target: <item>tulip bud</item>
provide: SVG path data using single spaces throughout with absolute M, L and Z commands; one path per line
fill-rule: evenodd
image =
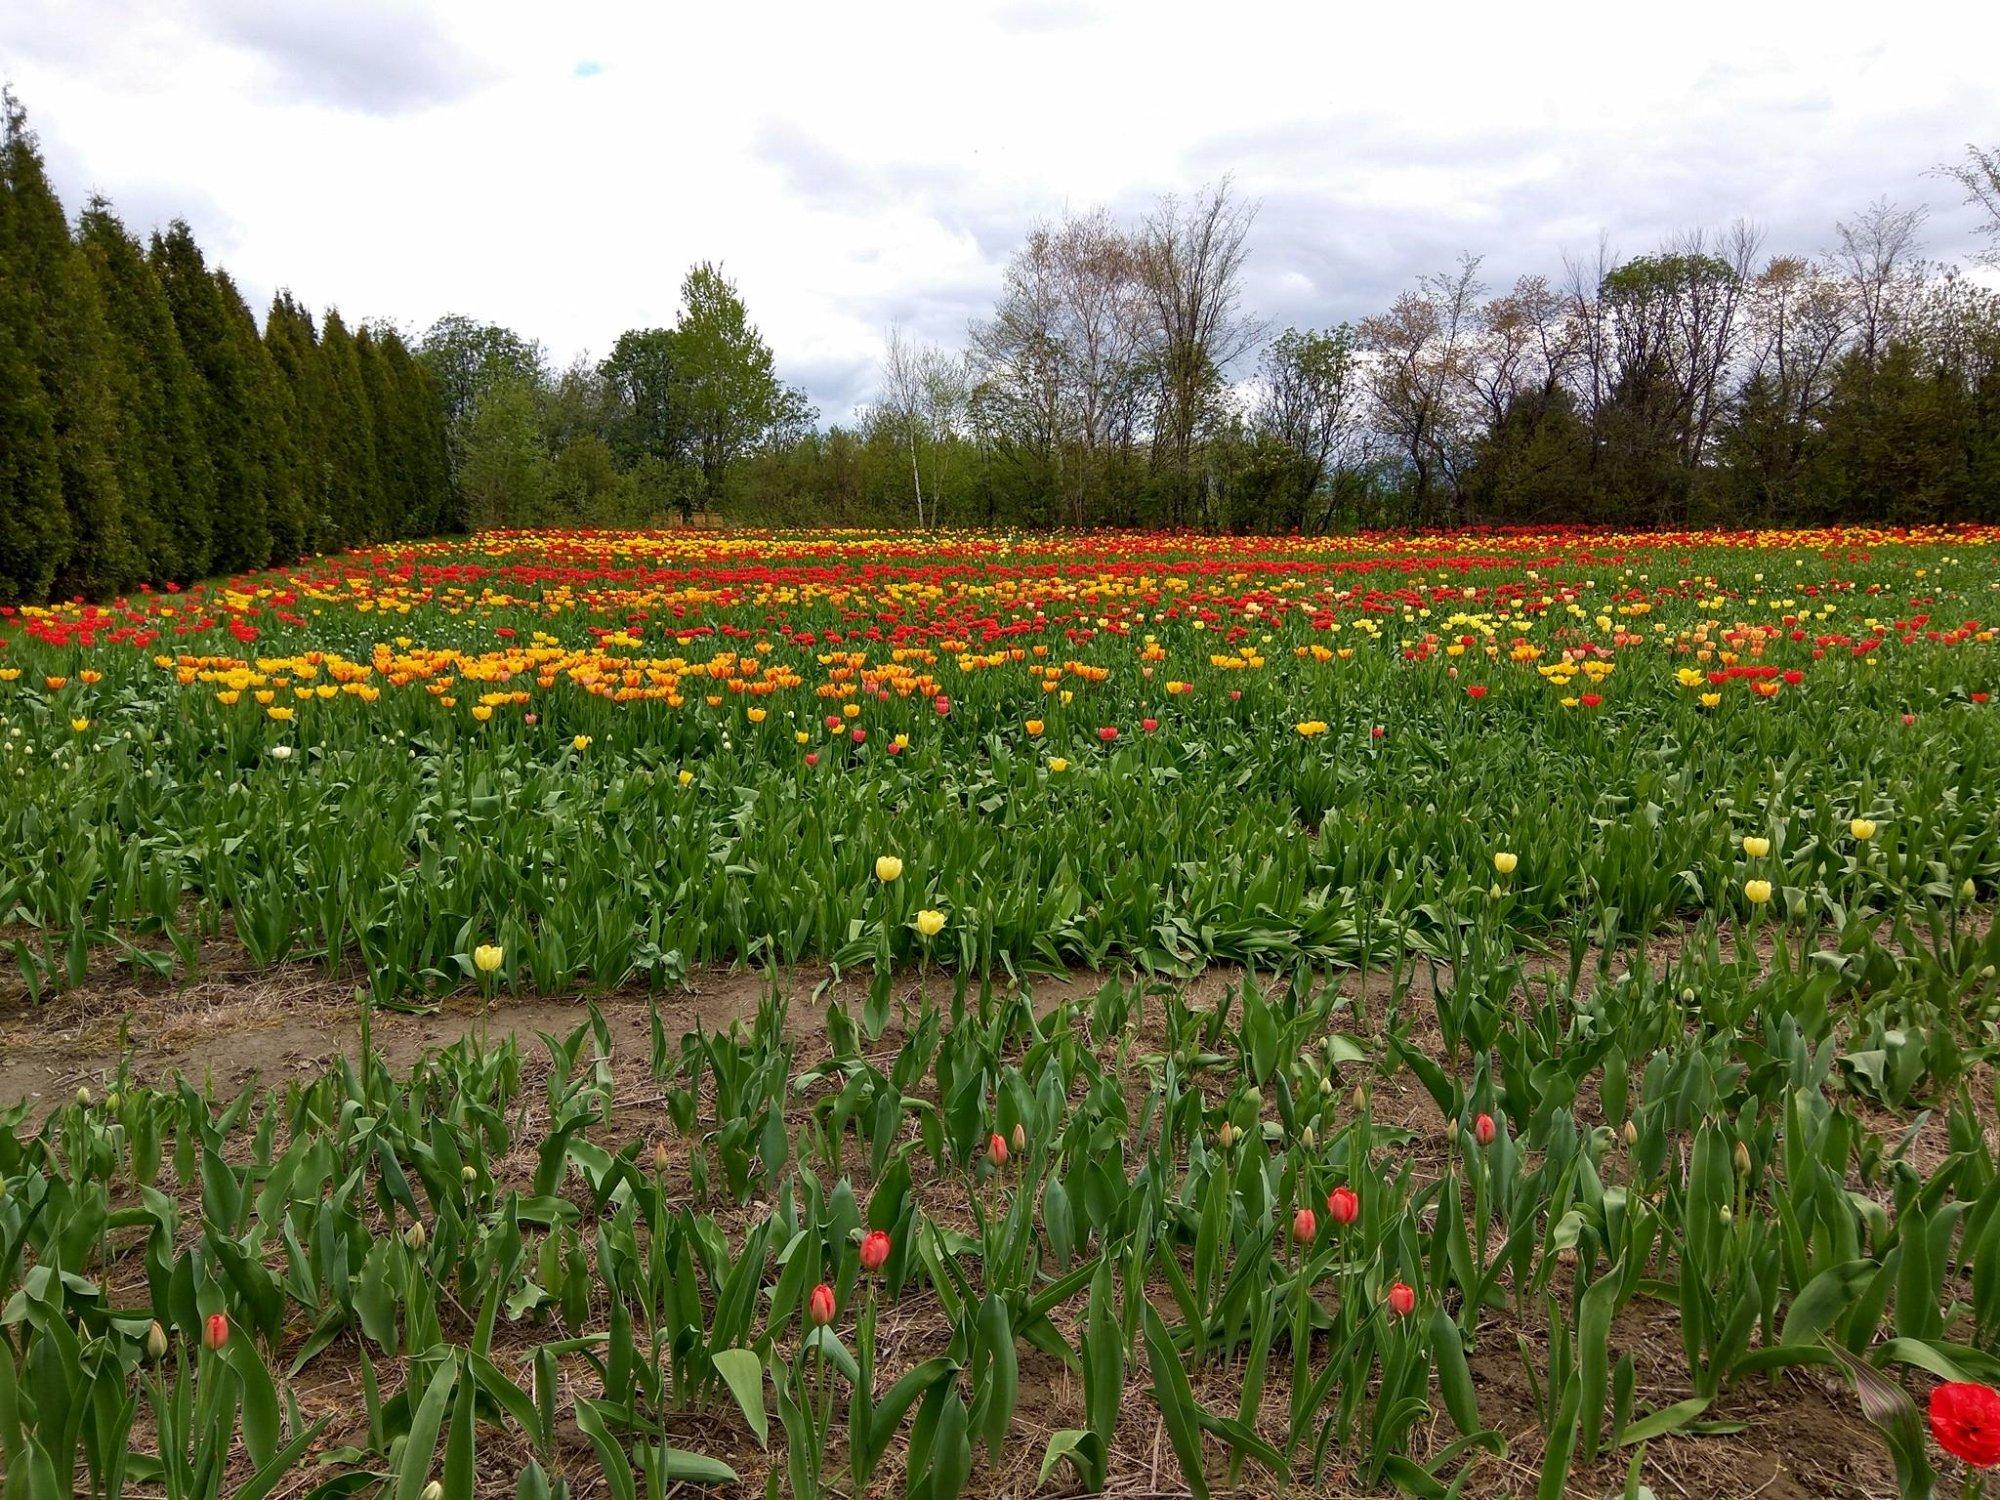
M 221 1313 L 210 1314 L 205 1321 L 203 1335 L 203 1347 L 211 1351 L 219 1351 L 227 1342 L 231 1330 L 227 1317 Z
M 403 1239 L 406 1246 L 414 1252 L 422 1252 L 427 1245 L 428 1235 L 423 1221 L 417 1220 L 411 1224 L 404 1234 Z
M 1321 1075 L 1319 1082 L 1319 1088 L 1322 1096 L 1331 1096 L 1334 1090 L 1334 1084 L 1330 1075 Z
M 1627 1149 L 1635 1149 L 1639 1139 L 1639 1133 L 1635 1120 L 1629 1119 L 1624 1123 L 1623 1138 Z
M 1225 1152 L 1231 1149 L 1237 1137 L 1237 1130 L 1231 1121 L 1225 1119 L 1219 1128 L 1217 1134 L 1218 1143 Z
M 872 1273 L 879 1271 L 891 1254 L 892 1242 L 890 1235 L 885 1231 L 877 1229 L 869 1232 L 862 1239 L 859 1252 L 859 1259 L 863 1270 Z
M 77 1089 L 75 1097 L 78 1106 L 88 1107 L 92 1102 L 92 1094 L 87 1086 L 81 1086 Z
M 1749 1173 L 1752 1165 L 1750 1153 L 1746 1144 L 1740 1141 L 1735 1144 L 1733 1155 L 1735 1170 L 1739 1177 L 1746 1177 Z
M 1008 1158 L 1008 1146 L 1005 1138 L 996 1132 L 990 1135 L 987 1150 L 987 1155 L 990 1165 L 997 1170 L 1004 1167 Z
M 151 1322 L 146 1335 L 144 1345 L 145 1358 L 150 1362 L 157 1363 L 163 1359 L 168 1351 L 168 1338 L 166 1330 L 156 1318 Z
M 1017 1120 L 1011 1135 L 1011 1146 L 1014 1152 L 1018 1153 L 1026 1150 L 1027 1140 L 1024 1123 Z
M 1368 1102 L 1367 1094 L 1364 1085 L 1357 1083 L 1352 1093 L 1352 1107 L 1358 1113 L 1366 1110 Z
M 478 1173 L 476 1167 L 469 1165 L 464 1165 L 461 1170 L 461 1179 L 462 1183 L 469 1186 L 475 1183 L 478 1179 Z
M 420 1492 L 419 1500 L 443 1500 L 443 1487 L 440 1481 L 432 1480 L 426 1484 Z
M 669 1153 L 665 1140 L 656 1142 L 652 1155 L 652 1163 L 655 1173 L 663 1173 L 667 1170 L 669 1163 Z
M 1328 1198 L 1328 1213 L 1336 1224 L 1343 1226 L 1351 1224 L 1357 1219 L 1360 1206 L 1358 1196 L 1350 1186 L 1342 1185 L 1332 1190 Z
M 1316 1236 L 1317 1226 L 1316 1217 L 1310 1208 L 1301 1206 L 1295 1213 L 1291 1229 L 1293 1240 L 1298 1243 L 1310 1243 Z
M 1252 1085 L 1244 1091 L 1244 1101 L 1253 1111 L 1261 1109 L 1263 1098 L 1260 1086 Z
M 1968 901 L 1974 900 L 1978 891 L 1974 880 L 1968 876 L 1963 882 L 1960 888 L 1961 898 Z
M 1416 1300 L 1414 1290 L 1405 1283 L 1399 1280 L 1393 1283 L 1387 1292 L 1386 1299 L 1387 1305 L 1391 1313 L 1398 1318 L 1408 1317 L 1415 1310 Z
M 1476 1118 L 1474 1125 L 1474 1136 L 1479 1145 L 1483 1147 L 1491 1144 L 1496 1137 L 1496 1127 L 1492 1115 L 1482 1112 Z
M 1308 1125 L 1302 1128 L 1300 1136 L 1300 1143 L 1308 1151 L 1314 1149 L 1316 1142 L 1316 1135 L 1312 1126 Z
M 814 1325 L 824 1325 L 832 1322 L 836 1312 L 835 1294 L 829 1284 L 821 1283 L 814 1287 L 809 1297 L 807 1310 L 809 1319 Z

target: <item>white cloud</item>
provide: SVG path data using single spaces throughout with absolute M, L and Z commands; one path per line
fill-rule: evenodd
M 1261 201 L 1249 287 L 1258 313 L 1277 322 L 1326 323 L 1367 313 L 1417 274 L 1482 251 L 1491 282 L 1591 249 L 1600 228 L 1631 252 L 1689 225 L 1757 218 L 1774 247 L 1821 249 L 1836 218 L 1879 195 L 1931 205 L 1930 252 L 1953 258 L 1974 243 L 1951 185 L 1923 174 L 1970 139 L 2000 141 L 2000 11 L 1969 5 L 1885 35 L 1880 13 L 1813 5 L 1684 4 L 1671 14 L 1593 5 L 1352 7 L 1006 0 L 987 9 L 918 3 L 712 7 L 232 0 L 12 0 L 0 10 L 0 68 L 18 87 L 71 205 L 102 189 L 140 229 L 178 210 L 256 297 L 286 284 L 309 302 L 421 327 L 448 310 L 499 320 L 543 339 L 559 357 L 607 348 L 622 329 L 670 319 L 685 266 L 712 257 L 737 278 L 786 371 L 835 419 L 865 396 L 887 324 L 949 342 L 991 301 L 1007 253 L 1033 219 L 1103 201 L 1124 212 L 1226 172 Z

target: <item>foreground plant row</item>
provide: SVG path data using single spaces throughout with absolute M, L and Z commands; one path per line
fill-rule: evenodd
M 1947 896 L 1849 913 L 1824 950 L 1784 931 L 1769 951 L 1705 925 L 1671 963 L 1595 964 L 1580 940 L 1564 962 L 1517 947 L 1496 907 L 1478 893 L 1442 912 L 1443 964 L 1394 968 L 1381 1004 L 1357 1007 L 1307 970 L 1243 982 L 1201 1009 L 1172 986 L 1135 978 L 1039 1015 L 1030 993 L 960 982 L 904 996 L 893 1051 L 863 1051 L 859 1019 L 832 1005 L 822 1055 L 802 1056 L 776 997 L 747 1025 L 670 1040 L 657 1016 L 640 1087 L 618 1087 L 603 1017 L 544 1041 L 538 1088 L 515 1040 L 459 1042 L 398 1079 L 372 1050 L 322 1076 L 233 1097 L 118 1078 L 30 1126 L 18 1108 L 0 1129 L 1 1421 L 10 1496 L 95 1494 L 472 1496 L 501 1453 L 523 1497 L 597 1481 L 623 1497 L 736 1480 L 746 1456 L 792 1492 L 950 1496 L 981 1485 L 1013 1443 L 1023 1362 L 1069 1368 L 1082 1394 L 1039 1460 L 1042 1481 L 1103 1489 L 1161 1419 L 1184 1483 L 1387 1485 L 1416 1496 L 1478 1492 L 1481 1456 L 1503 1450 L 1468 1359 L 1512 1336 L 1533 1390 L 1546 1498 L 1586 1472 L 1639 1472 L 1646 1444 L 1670 1434 L 1728 1434 L 1732 1393 L 1793 1365 L 1845 1370 L 1884 1429 L 1907 1495 L 1928 1494 L 1934 1471 L 1905 1382 L 2000 1380 L 2000 1170 L 1974 1065 L 1989 1056 L 1999 942 Z M 1612 1330 L 1635 1303 L 1668 1309 L 1680 1337 L 1680 1398 L 1640 1410 L 1633 1357 Z M 308 1416 L 297 1394 L 322 1364 L 356 1365 L 362 1408 Z M 884 1308 L 910 1308 L 919 1343 L 885 1364 L 875 1332 Z M 1944 1147 L 1922 1165 L 1895 1107 L 1936 1108 Z M 1387 1084 L 1415 1080 L 1426 1108 L 1392 1120 L 1376 1110 Z

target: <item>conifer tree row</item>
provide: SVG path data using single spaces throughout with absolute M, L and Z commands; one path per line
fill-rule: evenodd
M 161 584 L 285 563 L 305 553 L 434 532 L 453 517 L 444 407 L 436 381 L 391 327 L 351 328 L 335 310 L 318 320 L 286 291 L 276 297 L 262 328 L 227 272 L 207 264 L 186 223 L 177 220 L 143 246 L 102 198 L 92 200 L 72 225 L 53 189 L 21 106 L 10 93 L 0 96 L 0 605 L 113 595 L 144 583 Z

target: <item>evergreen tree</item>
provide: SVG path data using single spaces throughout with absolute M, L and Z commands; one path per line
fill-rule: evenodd
M 0 275 L 0 603 L 36 602 L 45 597 L 61 557 L 67 552 L 69 533 L 63 499 L 57 438 L 50 405 L 28 347 L 31 338 L 27 292 L 12 277 Z M 0 191 L 0 245 L 7 235 L 8 195 Z
M 374 429 L 355 340 L 336 310 L 327 310 L 319 350 L 323 370 L 325 403 L 322 409 L 331 513 L 339 528 L 339 540 L 345 545 L 381 539 L 386 533 L 386 507 L 382 503 Z
M 177 219 L 164 234 L 155 234 L 150 252 L 184 349 L 200 381 L 200 416 L 215 482 L 211 566 L 228 571 L 259 566 L 269 558 L 271 545 L 265 474 L 259 455 L 260 444 L 251 434 L 255 370 L 246 359 L 234 311 L 219 279 L 209 271 L 187 224 Z
M 35 369 L 53 425 L 64 516 L 59 528 L 36 526 L 36 536 L 54 539 L 52 587 L 62 593 L 104 594 L 124 587 L 138 578 L 139 558 L 124 529 L 115 463 L 116 419 L 107 367 L 105 322 L 95 282 L 49 184 L 37 143 L 11 90 L 0 95 L 0 192 L 8 202 L 0 224 L 0 261 L 24 306 L 17 314 L 16 345 Z M 39 580 L 43 564 L 38 560 L 32 578 Z
M 138 552 L 140 576 L 150 580 L 189 580 L 203 575 L 210 563 L 215 480 L 202 429 L 199 380 L 181 344 L 162 284 L 139 246 L 101 198 L 91 201 L 80 222 L 80 242 L 98 288 L 108 328 L 108 378 L 118 414 L 114 454 L 127 530 Z
M 298 551 L 339 545 L 340 538 L 331 503 L 325 416 L 328 405 L 317 331 L 311 313 L 282 289 L 274 299 L 265 321 L 264 346 L 278 377 L 286 464 L 301 519 Z

